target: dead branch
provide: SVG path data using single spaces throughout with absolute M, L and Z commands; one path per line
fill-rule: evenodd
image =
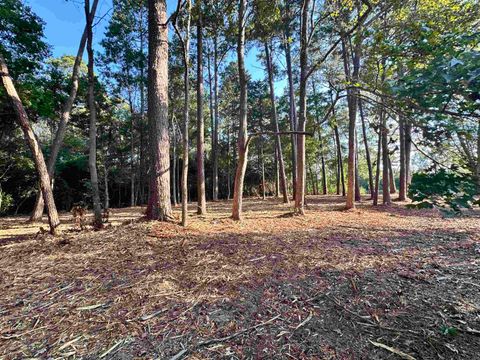
M 271 323 L 280 317 L 280 315 L 276 315 L 276 316 L 266 321 L 250 327 L 246 328 L 228 336 L 220 338 L 216 338 L 199 342 L 199 343 L 194 346 L 182 350 L 173 356 L 170 360 L 178 360 L 188 353 L 197 349 L 203 347 L 210 345 L 227 341 L 232 339 L 243 334 L 251 331 L 263 326 L 267 325 Z

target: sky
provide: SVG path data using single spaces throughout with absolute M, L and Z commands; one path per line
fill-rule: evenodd
M 78 44 L 85 26 L 85 18 L 83 4 L 83 0 L 25 0 L 35 13 L 45 21 L 45 34 L 47 42 L 51 45 L 53 56 L 58 57 L 64 55 L 75 55 L 78 49 Z M 100 0 L 96 15 L 96 22 L 98 22 L 94 30 L 94 43 L 95 49 L 100 50 L 99 44 L 103 37 L 106 26 L 107 26 L 112 5 L 112 0 Z M 246 67 L 253 80 L 264 80 L 266 75 L 261 63 L 257 62 L 257 51 L 255 48 L 246 53 Z M 167 10 L 169 14 L 176 8 L 177 0 L 167 0 Z M 284 79 L 275 84 L 279 92 L 285 83 Z

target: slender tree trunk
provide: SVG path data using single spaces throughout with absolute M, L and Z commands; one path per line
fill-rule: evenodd
M 92 189 L 93 206 L 94 214 L 94 228 L 102 228 L 102 219 L 97 169 L 96 158 L 96 152 L 97 122 L 95 96 L 94 89 L 95 85 L 94 68 L 93 38 L 92 23 L 92 19 L 90 16 L 90 9 L 89 0 L 85 0 L 85 13 L 87 21 L 87 42 L 88 64 L 88 106 L 90 117 L 89 140 L 89 162 L 90 177 Z
M 410 121 L 406 119 L 405 120 L 405 173 L 406 179 L 407 189 L 411 182 L 411 153 L 412 139 L 411 135 L 412 129 L 412 125 Z
M 173 155 L 172 164 L 173 167 L 172 172 L 172 184 L 173 190 L 172 188 L 173 196 L 173 202 L 174 206 L 177 206 L 178 202 L 177 183 L 177 153 L 176 149 L 177 149 L 176 129 L 174 121 L 175 121 L 173 117 L 172 119 L 172 134 L 173 138 L 172 151 L 173 152 L 172 157 Z
M 322 194 L 327 196 L 328 192 L 328 188 L 327 179 L 326 168 L 324 152 L 324 146 L 322 137 L 319 128 L 319 137 L 320 147 L 321 161 L 322 181 Z
M 32 153 L 36 169 L 39 179 L 40 186 L 44 201 L 46 205 L 48 218 L 50 229 L 50 233 L 54 235 L 57 233 L 57 228 L 60 223 L 53 196 L 48 170 L 40 147 L 36 137 L 29 123 L 27 114 L 19 97 L 12 80 L 9 74 L 7 65 L 2 55 L 0 53 L 0 75 L 5 89 L 8 96 L 12 102 L 16 115 L 16 119 L 22 130 L 25 138 Z
M 231 139 L 230 141 L 231 134 L 230 125 L 227 131 L 227 199 L 228 201 L 231 197 Z M 231 125 L 232 129 L 234 125 Z
M 181 185 L 182 199 L 182 226 L 187 226 L 188 220 L 188 177 L 189 155 L 189 104 L 190 100 L 189 71 L 190 63 L 189 65 L 190 53 L 190 32 L 191 10 L 191 0 L 186 0 L 186 7 L 187 15 L 185 29 L 185 39 L 181 34 L 177 26 L 177 19 L 178 13 L 175 17 L 174 28 L 181 43 L 184 69 L 184 93 L 183 116 L 183 149 Z
M 307 99 L 308 47 L 308 30 L 309 12 L 310 0 L 303 0 L 301 19 L 300 52 L 300 113 L 297 131 L 300 132 L 305 132 L 307 116 Z M 302 215 L 304 214 L 305 194 L 305 183 L 306 179 L 305 168 L 306 163 L 305 142 L 305 134 L 297 134 L 297 177 L 295 197 L 295 212 Z
M 373 171 L 372 166 L 370 152 L 368 144 L 368 140 L 367 135 L 365 118 L 363 110 L 363 105 L 362 100 L 358 99 L 359 112 L 360 114 L 362 125 L 363 142 L 364 142 L 366 157 L 367 164 L 369 177 L 369 189 L 372 199 L 375 190 L 374 187 Z
M 477 131 L 477 162 L 476 166 L 477 188 L 477 193 L 480 194 L 480 119 L 478 120 Z
M 134 159 L 135 155 L 134 136 L 134 114 L 132 114 L 131 133 L 131 147 L 130 152 L 131 162 L 130 167 L 131 165 L 131 170 L 130 189 L 131 193 L 130 206 L 133 207 L 135 206 L 135 163 Z
M 71 87 L 69 95 L 63 106 L 60 118 L 54 140 L 53 140 L 47 165 L 49 176 L 53 183 L 54 176 L 55 164 L 65 136 L 67 125 L 70 119 L 71 110 L 73 106 L 78 90 L 79 82 L 79 75 L 80 67 L 87 39 L 87 28 L 84 29 L 72 70 L 71 83 Z M 41 220 L 44 209 L 44 202 L 40 189 L 37 193 L 37 197 L 33 211 L 30 217 L 30 221 L 37 221 Z M 92 6 L 90 13 L 90 17 L 93 21 L 98 4 L 98 0 L 94 0 Z
M 355 158 L 355 201 L 357 202 L 361 201 L 360 183 L 359 178 L 360 180 L 359 171 L 359 162 L 358 151 L 356 151 Z M 356 133 L 356 140 L 355 138 L 356 145 L 356 149 L 358 149 L 358 138 Z
M 275 99 L 275 95 L 273 73 L 273 65 L 269 46 L 266 41 L 264 45 L 267 63 L 267 68 L 269 84 L 271 106 L 272 118 L 273 125 L 276 133 L 280 133 L 276 106 Z M 283 196 L 283 201 L 286 205 L 289 203 L 288 194 L 286 175 L 283 157 L 283 153 L 280 135 L 277 134 L 275 138 L 276 151 L 279 168 L 280 181 L 280 185 Z
M 381 116 L 382 148 L 382 192 L 383 204 L 387 205 L 391 204 L 390 192 L 389 185 L 389 169 L 388 146 L 388 140 L 387 117 L 384 111 L 381 109 Z
M 280 176 L 279 169 L 278 152 L 276 146 L 274 150 L 275 162 L 275 197 L 279 198 L 280 196 Z
M 294 85 L 291 50 L 290 39 L 291 34 L 290 23 L 290 18 L 291 14 L 290 7 L 290 1 L 285 1 L 286 9 L 286 21 L 284 25 L 284 35 L 285 53 L 287 70 L 288 84 L 289 108 L 290 129 L 292 132 L 297 130 L 297 117 Z M 297 136 L 293 133 L 291 136 L 292 155 L 291 153 L 292 161 L 292 180 L 293 198 L 296 199 L 297 167 Z
M 347 174 L 348 183 L 347 190 L 346 209 L 350 209 L 355 208 L 356 177 L 355 173 L 356 165 L 356 154 L 357 150 L 356 145 L 356 120 L 357 102 L 356 89 L 349 88 L 347 91 L 347 96 L 349 119 L 348 157 L 348 169 Z M 351 73 L 349 63 L 349 56 L 347 47 L 345 43 L 346 39 L 342 39 L 342 50 L 345 74 L 348 81 L 355 82 L 358 77 L 359 65 L 359 55 L 357 50 L 358 46 L 356 48 L 355 54 L 353 58 L 353 74 Z
M 335 124 L 334 128 L 335 136 L 337 147 L 337 157 L 338 161 L 337 161 L 339 173 L 339 177 L 341 181 L 342 191 L 342 196 L 346 196 L 345 178 L 344 174 L 343 159 L 339 133 L 338 126 Z
M 375 186 L 374 184 L 375 188 L 373 199 L 373 205 L 378 205 L 379 189 L 380 168 L 381 157 L 382 147 L 382 134 L 381 127 L 380 125 L 379 130 L 377 146 L 377 154 L 376 165 Z
M 406 175 L 406 167 L 405 144 L 405 123 L 404 118 L 401 114 L 399 117 L 400 149 L 400 163 L 399 186 L 399 201 L 406 201 L 407 186 Z
M 315 101 L 315 115 L 318 128 L 318 136 L 320 147 L 319 151 L 320 151 L 321 160 L 322 182 L 322 194 L 325 195 L 327 194 L 327 181 L 325 163 L 324 149 L 324 145 L 322 140 L 321 129 L 320 119 L 318 111 L 318 107 L 317 94 L 316 90 L 315 81 L 312 81 L 312 85 L 313 93 Z
M 204 127 L 203 104 L 204 91 L 203 84 L 203 35 L 202 12 L 201 6 L 202 2 L 198 0 L 197 29 L 197 189 L 198 205 L 197 212 L 200 216 L 206 214 L 206 200 L 205 177 L 204 154 Z
M 390 194 L 395 194 L 396 192 L 396 187 L 394 174 L 390 155 L 388 156 L 389 172 L 389 182 Z
M 240 110 L 239 117 L 239 133 L 237 142 L 238 154 L 237 167 L 235 177 L 232 216 L 233 220 L 241 220 L 242 214 L 243 190 L 244 178 L 246 170 L 248 156 L 247 129 L 247 83 L 244 59 L 245 35 L 245 28 L 246 0 L 239 0 L 238 25 L 237 53 L 238 61 L 238 67 L 240 90 L 240 97 L 239 106 Z
M 219 104 L 218 95 L 218 40 L 217 33 L 215 31 L 214 42 L 214 118 L 213 141 L 213 200 L 217 202 L 218 198 L 218 140 L 219 121 L 219 117 L 218 102 Z
M 107 162 L 105 159 L 104 164 L 104 180 L 105 192 L 104 207 L 107 211 L 109 209 L 110 205 L 109 189 L 108 172 Z
M 148 85 L 148 118 L 150 133 L 151 158 L 152 160 L 149 196 L 147 215 L 148 219 L 165 221 L 172 218 L 172 213 L 170 197 L 170 166 L 168 120 L 168 34 L 166 6 L 166 0 L 148 0 L 149 10 L 148 24 L 149 44 Z

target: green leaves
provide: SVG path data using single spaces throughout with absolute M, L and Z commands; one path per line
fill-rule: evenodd
M 409 189 L 408 195 L 415 202 L 409 207 L 418 208 L 437 208 L 447 212 L 460 212 L 461 210 L 470 208 L 476 204 L 476 186 L 470 176 L 466 175 L 460 175 L 452 171 L 442 169 L 433 173 L 415 173 L 412 178 L 412 182 Z

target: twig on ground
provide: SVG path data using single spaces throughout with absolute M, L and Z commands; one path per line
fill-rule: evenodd
M 276 315 L 276 316 L 266 321 L 242 330 L 228 336 L 220 338 L 216 338 L 199 342 L 198 344 L 193 346 L 189 348 L 185 348 L 173 356 L 170 360 L 178 360 L 180 359 L 189 352 L 193 351 L 201 347 L 204 347 L 213 344 L 224 342 L 243 334 L 269 324 L 271 323 L 280 317 L 280 315 Z
M 370 343 L 377 347 L 382 348 L 401 357 L 401 358 L 409 360 L 416 360 L 415 358 L 410 355 L 403 352 L 399 350 L 381 343 L 376 342 L 369 340 Z

